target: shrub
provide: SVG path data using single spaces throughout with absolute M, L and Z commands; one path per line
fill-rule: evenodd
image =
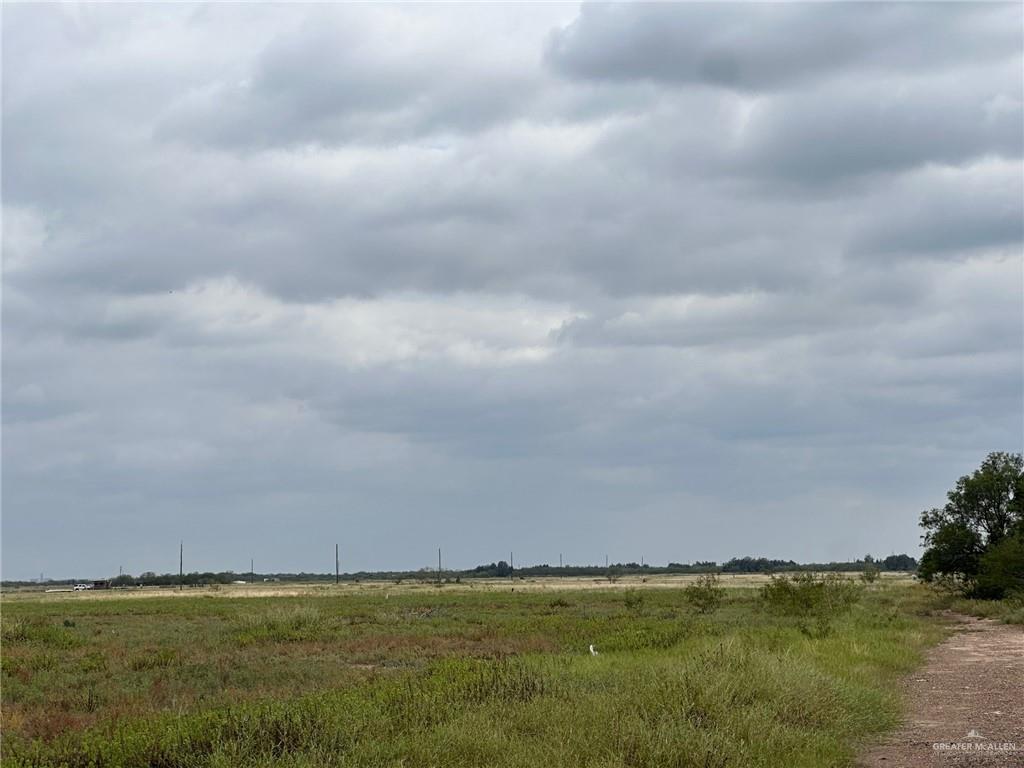
M 880 569 L 872 563 L 868 563 L 864 567 L 860 574 L 860 579 L 867 584 L 872 584 L 876 582 L 880 574 Z
M 716 574 L 708 573 L 700 576 L 695 582 L 684 589 L 684 598 L 687 603 L 698 612 L 704 614 L 712 613 L 717 610 L 723 600 L 725 589 L 719 585 L 719 580 Z
M 762 599 L 769 611 L 778 615 L 796 617 L 800 631 L 811 637 L 824 637 L 831 633 L 833 621 L 850 611 L 861 595 L 861 587 L 835 573 L 820 577 L 812 573 L 804 573 L 793 576 L 773 576 L 770 583 L 762 587 Z

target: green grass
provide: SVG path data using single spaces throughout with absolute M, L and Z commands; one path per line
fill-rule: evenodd
M 332 596 L 231 599 L 202 597 L 6 602 L 3 614 L 2 698 L 5 766 L 467 766 L 848 766 L 862 740 L 894 726 L 900 713 L 893 683 L 918 663 L 922 650 L 942 637 L 944 629 L 928 615 L 928 596 L 917 586 L 872 587 L 826 637 L 808 637 L 795 620 L 766 611 L 756 589 L 727 589 L 721 610 L 706 616 L 687 608 L 680 589 L 651 589 L 629 594 L 608 590 L 529 593 L 453 591 Z M 592 658 L 586 647 L 592 642 L 601 654 Z
M 997 620 L 1007 624 L 1024 624 L 1024 595 L 1000 600 L 978 600 L 961 598 L 948 600 L 948 605 L 950 609 L 958 612 Z

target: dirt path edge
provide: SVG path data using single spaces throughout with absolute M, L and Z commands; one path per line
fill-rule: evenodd
M 856 764 L 861 768 L 921 768 L 961 766 L 992 768 L 1024 768 L 1024 627 L 955 614 L 947 614 L 954 627 L 954 634 L 929 652 L 923 665 L 902 683 L 907 718 L 901 727 L 864 752 Z

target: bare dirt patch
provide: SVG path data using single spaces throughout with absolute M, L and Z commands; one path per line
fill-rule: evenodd
M 916 768 L 962 766 L 993 768 L 1024 767 L 1024 631 L 1021 627 L 1002 624 L 990 620 L 951 615 L 956 624 L 956 633 L 929 653 L 926 663 L 906 681 L 907 720 L 899 730 L 864 755 L 859 764 L 864 768 Z

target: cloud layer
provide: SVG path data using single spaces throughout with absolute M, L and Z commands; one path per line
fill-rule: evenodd
M 580 6 L 12 6 L 4 11 L 3 577 L 172 569 L 178 538 L 185 538 L 194 567 L 328 570 L 336 539 L 350 568 L 419 567 L 442 545 L 454 567 L 495 560 L 514 548 L 520 561 L 693 560 L 751 554 L 824 560 L 915 548 L 917 514 L 989 451 L 1022 449 L 1022 12 L 1019 4 L 584 5 Z

